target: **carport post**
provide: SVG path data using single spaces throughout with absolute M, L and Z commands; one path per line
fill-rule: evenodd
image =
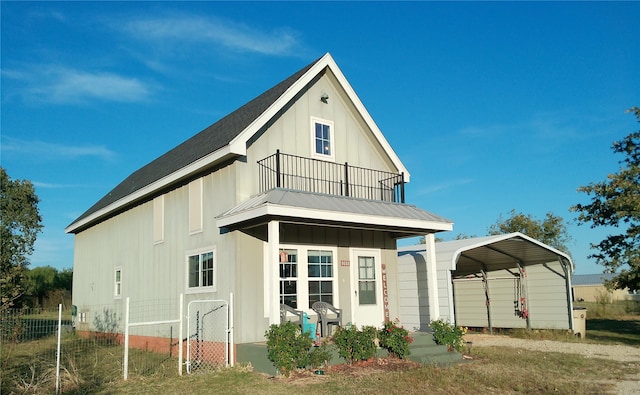
M 570 270 L 569 262 L 565 261 L 562 257 L 558 257 L 559 262 L 563 270 L 565 276 L 565 280 L 567 303 L 570 330 L 573 331 L 575 329 L 573 317 L 572 291 Z
M 528 306 L 529 300 L 528 299 L 528 283 L 526 280 L 526 271 L 523 269 L 520 261 L 516 261 L 516 263 L 520 277 L 520 283 L 521 285 L 524 289 L 524 295 L 526 305 Z M 526 322 L 526 326 L 528 330 L 531 330 L 531 327 L 529 311 L 528 307 L 527 308 L 527 313 L 525 317 Z
M 490 300 L 489 295 L 488 280 L 485 265 L 481 264 L 482 268 L 481 271 L 483 282 L 485 294 L 487 313 L 488 325 L 490 334 L 493 334 L 493 328 L 492 328 Z

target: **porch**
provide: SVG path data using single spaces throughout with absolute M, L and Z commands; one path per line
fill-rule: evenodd
M 446 346 L 435 344 L 431 333 L 425 332 L 416 332 L 410 334 L 414 339 L 410 346 L 411 353 L 408 358 L 409 360 L 424 364 L 446 365 L 459 363 L 463 361 L 462 354 L 455 352 L 449 352 Z M 271 375 L 277 375 L 276 369 L 272 362 L 268 360 L 266 342 L 259 343 L 236 344 L 236 361 L 239 363 L 251 363 L 254 371 Z M 326 363 L 330 366 L 340 365 L 346 363 L 344 359 L 339 357 L 337 349 L 334 345 L 329 345 L 329 350 L 331 354 L 331 359 Z M 383 358 L 388 356 L 387 351 L 379 347 L 376 351 L 375 358 Z

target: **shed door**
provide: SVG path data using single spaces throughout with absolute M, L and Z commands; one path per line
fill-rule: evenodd
M 353 322 L 360 327 L 366 325 L 380 327 L 384 321 L 383 310 L 381 259 L 380 250 L 374 249 L 353 249 L 351 259 L 352 265 L 352 316 Z

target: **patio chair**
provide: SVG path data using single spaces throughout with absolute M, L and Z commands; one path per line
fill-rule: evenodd
M 317 301 L 313 303 L 312 308 L 318 315 L 318 320 L 321 325 L 321 333 L 322 337 L 328 336 L 331 334 L 329 330 L 329 326 L 332 325 L 340 327 L 341 325 L 341 316 L 342 310 L 337 308 L 326 302 Z
M 283 323 L 287 321 L 291 321 L 290 316 L 289 318 L 289 314 L 291 314 L 297 317 L 299 321 L 292 321 L 298 323 L 302 328 L 303 322 L 303 316 L 304 312 L 299 310 L 297 310 L 288 305 L 284 304 L 280 304 L 280 313 L 281 323 Z

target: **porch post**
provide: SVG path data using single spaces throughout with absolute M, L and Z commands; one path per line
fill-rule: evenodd
M 425 235 L 426 249 L 427 290 L 429 302 L 429 315 L 431 321 L 438 320 L 440 317 L 438 284 L 437 271 L 435 245 L 435 237 L 433 233 Z
M 279 288 L 279 221 L 273 220 L 268 223 L 268 256 L 265 262 L 267 269 L 268 276 L 266 279 L 265 287 L 267 287 L 266 295 L 268 295 L 269 317 L 269 321 L 270 325 L 274 324 L 278 325 L 280 323 Z

